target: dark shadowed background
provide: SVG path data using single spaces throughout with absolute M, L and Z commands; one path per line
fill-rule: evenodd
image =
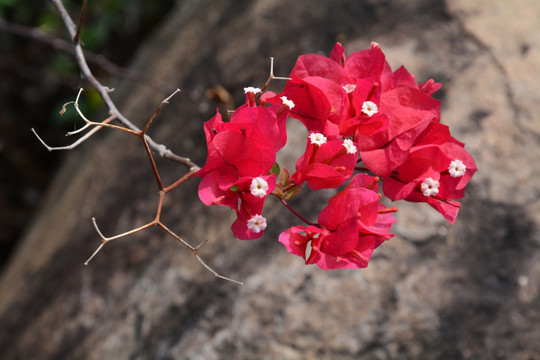
M 261 240 L 243 242 L 233 239 L 229 228 L 235 214 L 223 208 L 206 208 L 196 196 L 197 180 L 191 180 L 166 198 L 163 221 L 193 244 L 209 238 L 200 255 L 217 271 L 245 283 L 242 287 L 212 277 L 189 252 L 156 228 L 108 244 L 87 268 L 82 264 L 100 243 L 89 219 L 95 217 L 106 236 L 121 233 L 152 220 L 159 195 L 143 149 L 136 138 L 114 131 L 104 131 L 68 154 L 48 153 L 28 131 L 33 126 L 50 144 L 67 145 L 64 132 L 74 127 L 75 116 L 54 122 L 63 103 L 74 99 L 81 81 L 68 55 L 56 60 L 57 49 L 1 31 L 2 106 L 0 112 L 1 244 L 4 264 L 0 279 L 0 354 L 2 359 L 495 359 L 540 359 L 540 232 L 540 182 L 540 83 L 540 1 L 452 0 L 260 1 L 172 1 L 156 10 L 150 21 L 143 18 L 152 12 L 139 2 L 114 9 L 106 2 L 88 9 L 88 45 L 126 68 L 145 74 L 134 81 L 92 66 L 105 84 L 114 88 L 113 99 L 126 116 L 141 127 L 163 99 L 176 87 L 183 89 L 160 114 L 149 135 L 202 166 L 206 150 L 201 126 L 216 110 L 241 104 L 244 86 L 261 86 L 268 75 L 270 55 L 276 58 L 275 75 L 287 75 L 300 53 L 328 53 L 337 40 L 343 43 L 348 54 L 378 41 L 394 69 L 403 64 L 422 82 L 432 77 L 444 84 L 437 96 L 442 100 L 442 119 L 477 160 L 479 170 L 469 187 L 455 226 L 449 226 L 440 215 L 426 205 L 398 203 L 396 237 L 377 249 L 367 269 L 331 271 L 306 266 L 276 241 L 279 233 L 295 223 L 277 202 L 267 201 L 269 226 Z M 29 18 L 18 18 L 14 11 L 1 13 L 4 19 L 39 27 L 66 38 L 47 2 Z M 306 195 L 294 204 L 302 213 L 316 215 L 333 193 Z M 303 132 L 291 121 L 289 145 L 282 159 L 289 161 L 303 145 Z M 160 159 L 158 166 L 166 184 L 186 173 L 180 165 Z M 103 119 L 104 111 L 93 93 L 85 90 L 83 106 L 94 119 Z M 227 105 L 211 94 L 222 86 L 233 98 Z M 69 1 L 67 7 L 76 19 L 80 5 Z M 105 29 L 91 30 L 103 21 Z

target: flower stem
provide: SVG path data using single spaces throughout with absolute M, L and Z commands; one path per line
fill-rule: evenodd
M 302 216 L 291 207 L 290 206 L 284 199 L 280 199 L 281 202 L 295 215 L 300 219 L 306 223 L 306 224 L 316 226 L 317 224 L 309 221 Z

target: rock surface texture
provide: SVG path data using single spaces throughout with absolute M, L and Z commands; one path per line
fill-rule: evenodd
M 318 52 L 328 54 L 336 40 L 342 41 L 348 53 L 368 47 L 372 40 L 379 42 L 394 70 L 403 63 L 421 82 L 432 77 L 441 82 L 442 119 L 476 159 L 479 170 L 472 181 L 455 226 L 448 226 L 442 217 L 428 206 L 398 203 L 396 237 L 376 250 L 367 270 L 325 271 L 306 266 L 276 241 L 279 233 L 295 223 L 275 200 L 267 211 L 270 226 L 261 240 L 243 242 L 233 239 L 229 228 L 234 214 L 223 208 L 207 209 L 196 197 L 196 179 L 170 194 L 164 208 L 164 222 L 194 244 L 209 238 L 200 255 L 219 272 L 244 282 L 242 287 L 212 277 L 189 252 L 157 228 L 108 244 L 87 268 L 82 264 L 100 243 L 89 219 L 95 217 L 105 235 L 118 234 L 152 220 L 159 195 L 141 143 L 126 134 L 110 131 L 92 139 L 70 154 L 0 282 L 0 358 L 10 359 L 540 359 L 540 115 L 540 2 L 533 0 L 434 1 L 428 0 L 254 1 L 180 1 L 175 11 L 139 52 L 132 66 L 183 90 L 161 112 L 149 135 L 202 165 L 205 151 L 202 123 L 211 117 L 217 104 L 205 96 L 206 90 L 218 84 L 229 90 L 238 105 L 243 97 L 243 86 L 262 86 L 268 74 L 269 56 L 276 57 L 275 75 L 287 75 L 299 54 Z M 113 94 L 119 108 L 129 118 L 141 126 L 165 96 L 144 86 L 124 85 Z M 172 183 L 186 171 L 175 163 L 157 162 L 166 183 Z M 297 205 L 303 213 L 323 207 L 327 200 L 307 195 Z M 290 136 L 289 143 L 303 143 L 300 134 Z

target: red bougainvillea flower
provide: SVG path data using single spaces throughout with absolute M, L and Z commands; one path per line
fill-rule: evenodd
M 268 98 L 268 102 L 275 104 L 280 102 L 282 96 L 292 100 L 295 104 L 294 108 L 290 111 L 289 115 L 301 121 L 309 131 L 319 132 L 323 132 L 327 119 L 331 116 L 333 107 L 326 93 L 320 88 L 306 79 L 301 79 L 297 77 L 292 77 L 292 80 L 288 81 L 283 92 L 272 98 Z M 311 78 L 315 83 L 317 79 L 319 83 L 325 82 L 328 87 L 332 85 L 337 86 L 329 81 L 321 78 Z M 336 92 L 335 87 L 330 93 Z M 340 91 L 338 86 L 337 91 Z
M 341 123 L 357 116 L 361 116 L 364 103 L 374 96 L 383 71 L 387 66 L 384 55 L 378 47 L 356 52 L 345 58 L 343 47 L 338 43 L 334 49 L 330 58 L 317 54 L 309 54 L 300 56 L 290 74 L 293 81 L 289 81 L 283 92 L 297 104 L 302 104 L 298 108 L 291 112 L 291 116 L 301 120 L 309 131 L 322 132 L 324 128 L 324 124 L 327 120 L 339 125 Z M 376 105 L 375 101 L 379 96 L 375 96 L 370 104 Z M 363 115 L 371 114 L 371 110 Z
M 392 200 L 404 200 L 416 202 L 426 202 L 436 209 L 451 223 L 455 222 L 459 209 L 460 203 L 454 200 L 463 197 L 465 187 L 477 170 L 474 160 L 470 154 L 464 149 L 463 144 L 454 139 L 450 134 L 448 127 L 439 123 L 432 123 L 416 144 L 411 149 L 406 161 L 396 169 L 389 177 L 384 179 L 383 186 L 384 194 Z
M 297 216 L 310 224 L 284 202 L 297 193 L 305 182 L 313 190 L 338 187 L 351 180 L 345 189 L 333 197 L 319 215 L 317 224 L 293 227 L 282 233 L 279 238 L 288 251 L 304 258 L 307 264 L 315 264 L 324 269 L 366 267 L 374 249 L 393 235 L 388 232 L 395 221 L 391 213 L 397 210 L 380 204 L 377 189 L 379 177 L 383 179 L 383 191 L 390 199 L 426 202 L 443 214 L 448 221 L 454 223 L 460 206 L 456 199 L 463 197 L 465 187 L 477 169 L 474 161 L 462 144 L 452 137 L 446 126 L 440 124 L 440 102 L 431 96 L 442 86 L 431 79 L 418 85 L 413 75 L 402 66 L 393 72 L 378 44 L 372 43 L 371 48 L 346 55 L 343 46 L 337 42 L 329 57 L 316 54 L 299 56 L 282 93 L 277 94 L 252 87 L 245 88 L 246 102 L 232 114 L 230 122 L 224 122 L 219 112 L 204 125 L 208 152 L 206 164 L 196 175 L 203 177 L 199 189 L 199 196 L 205 204 L 226 206 L 235 210 L 237 217 L 231 228 L 238 239 L 253 239 L 261 237 L 268 223 L 262 214 L 265 198 L 277 187 L 275 194 Z M 274 166 L 276 154 L 287 142 L 286 123 L 288 115 L 300 120 L 308 130 L 306 150 L 297 162 L 294 175 L 284 169 L 277 186 Z M 355 169 L 372 173 L 378 177 L 360 174 L 353 176 Z
M 261 238 L 264 230 L 267 226 L 266 218 L 259 214 L 252 214 L 244 209 L 237 210 L 237 220 L 232 224 L 231 228 L 234 235 L 237 239 L 244 240 L 251 240 Z
M 204 177 L 199 186 L 199 197 L 204 204 L 209 205 L 220 205 L 229 207 L 235 210 L 237 215 L 237 219 L 232 227 L 233 234 L 239 239 L 244 240 L 259 238 L 263 235 L 263 231 L 266 226 L 266 222 L 260 219 L 266 197 L 274 190 L 276 182 L 276 178 L 274 174 L 257 177 L 243 177 L 239 178 L 236 170 L 232 167 L 226 167 L 221 169 L 217 169 L 211 172 Z M 251 220 L 256 214 L 257 216 L 255 226 Z
M 342 137 L 352 137 L 357 144 L 364 165 L 374 174 L 385 177 L 406 160 L 409 151 L 416 139 L 431 122 L 440 118 L 440 102 L 430 96 L 441 86 L 432 79 L 418 86 L 413 76 L 403 66 L 393 73 L 377 43 L 372 43 L 371 49 L 357 51 L 346 57 L 343 48 L 338 42 L 332 51 L 330 57 L 314 54 L 303 55 L 299 57 L 290 75 L 293 80 L 288 83 L 283 93 L 300 105 L 289 114 L 302 121 L 309 132 L 320 132 L 326 135 L 327 121 L 337 125 Z
M 245 89 L 246 95 L 246 103 L 235 111 L 230 122 L 223 122 L 221 115 L 218 113 L 204 125 L 207 142 L 208 155 L 206 164 L 196 175 L 204 177 L 199 186 L 199 198 L 207 205 L 221 205 L 230 207 L 236 211 L 237 219 L 231 228 L 238 239 L 254 239 L 262 236 L 266 223 L 262 215 L 263 206 L 267 195 L 275 189 L 275 174 L 268 175 L 275 161 L 275 154 L 286 143 L 286 132 L 285 123 L 288 111 L 294 107 L 294 103 L 283 96 L 280 104 L 267 107 L 256 105 L 255 97 L 261 90 L 250 87 Z
M 257 177 L 239 177 L 237 171 L 231 167 L 227 167 L 221 169 L 215 170 L 205 176 L 199 185 L 199 197 L 204 204 L 209 205 L 220 205 L 229 207 L 236 210 L 239 209 L 239 200 L 254 199 L 258 198 L 264 201 L 266 197 L 275 187 L 276 178 L 274 174 Z
M 441 83 L 436 83 L 433 79 L 429 79 L 429 80 L 419 85 L 416 81 L 414 76 L 408 72 L 404 66 L 402 66 L 393 72 L 390 81 L 382 84 L 384 91 L 401 87 L 405 87 L 414 88 L 418 89 L 428 95 L 431 95 L 435 92 L 441 88 Z
M 196 175 L 203 177 L 213 170 L 228 166 L 234 167 L 238 172 L 240 176 L 257 176 L 267 174 L 274 163 L 276 152 L 286 143 L 285 123 L 287 106 L 282 105 L 271 108 L 260 106 L 249 106 L 249 98 L 247 103 L 234 112 L 230 122 L 223 122 L 222 116 L 218 113 L 204 125 L 207 142 L 207 148 L 208 152 L 206 164 Z M 277 119 L 282 119 L 280 124 Z
M 296 171 L 292 176 L 292 180 L 295 184 L 300 185 L 307 181 L 308 186 L 314 190 L 326 188 L 334 188 L 340 186 L 350 178 L 354 170 L 358 157 L 356 145 L 350 139 L 338 140 L 328 140 L 322 133 L 312 133 L 308 136 L 306 151 L 296 164 Z
M 419 136 L 432 121 L 440 119 L 440 102 L 420 90 L 413 88 L 401 87 L 381 93 L 379 109 L 388 119 L 388 127 L 385 129 L 389 142 L 382 147 L 369 150 L 364 150 L 361 154 L 364 165 L 375 174 L 382 176 L 388 176 L 394 169 L 405 161 L 411 147 Z
M 238 182 L 238 189 L 234 188 L 238 193 L 241 200 L 237 209 L 236 208 L 237 220 L 230 226 L 235 237 L 241 240 L 250 240 L 260 238 L 263 234 L 263 232 L 267 226 L 266 219 L 262 215 L 263 208 L 266 197 L 274 190 L 276 179 L 274 174 L 266 176 L 253 178 Z
M 364 174 L 356 174 L 345 189 L 330 199 L 327 207 L 322 210 L 318 218 L 319 226 L 295 226 L 282 233 L 279 239 L 286 247 L 288 251 L 303 258 L 307 264 L 316 264 L 323 269 L 354 268 L 366 267 L 374 249 L 394 235 L 388 232 L 395 221 L 391 214 L 395 209 L 389 209 L 379 203 L 380 198 L 376 191 L 378 178 L 374 178 Z M 308 251 L 310 256 L 305 256 Z

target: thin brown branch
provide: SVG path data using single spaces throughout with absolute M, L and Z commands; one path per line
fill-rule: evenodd
M 161 110 L 164 104 L 168 104 L 170 99 L 177 93 L 181 91 L 178 89 L 168 97 L 162 101 L 148 121 L 143 129 L 137 134 L 141 139 L 148 156 L 159 188 L 160 192 L 163 192 L 164 188 L 163 184 L 156 165 L 154 158 L 147 142 L 146 136 L 145 136 L 150 126 L 153 122 Z
M 171 95 L 162 101 L 143 129 L 142 132 L 145 135 L 148 129 L 155 119 L 162 108 L 164 104 L 168 104 L 170 99 L 179 92 L 181 91 L 180 89 L 176 89 Z
M 161 178 L 158 171 L 157 166 L 154 159 L 151 151 L 149 147 L 146 139 L 143 132 L 141 131 L 139 135 L 140 136 L 149 159 L 154 174 L 159 188 L 160 192 L 163 192 L 164 188 Z
M 75 35 L 72 42 L 76 44 L 80 42 L 80 34 L 82 27 L 82 25 L 84 21 L 84 17 L 86 12 L 87 4 L 87 0 L 83 0 L 83 3 L 81 8 L 81 12 L 78 23 L 77 28 Z
M 172 184 L 162 190 L 165 192 L 165 193 L 170 191 L 177 187 L 197 173 L 198 170 L 192 170 L 186 174 Z

